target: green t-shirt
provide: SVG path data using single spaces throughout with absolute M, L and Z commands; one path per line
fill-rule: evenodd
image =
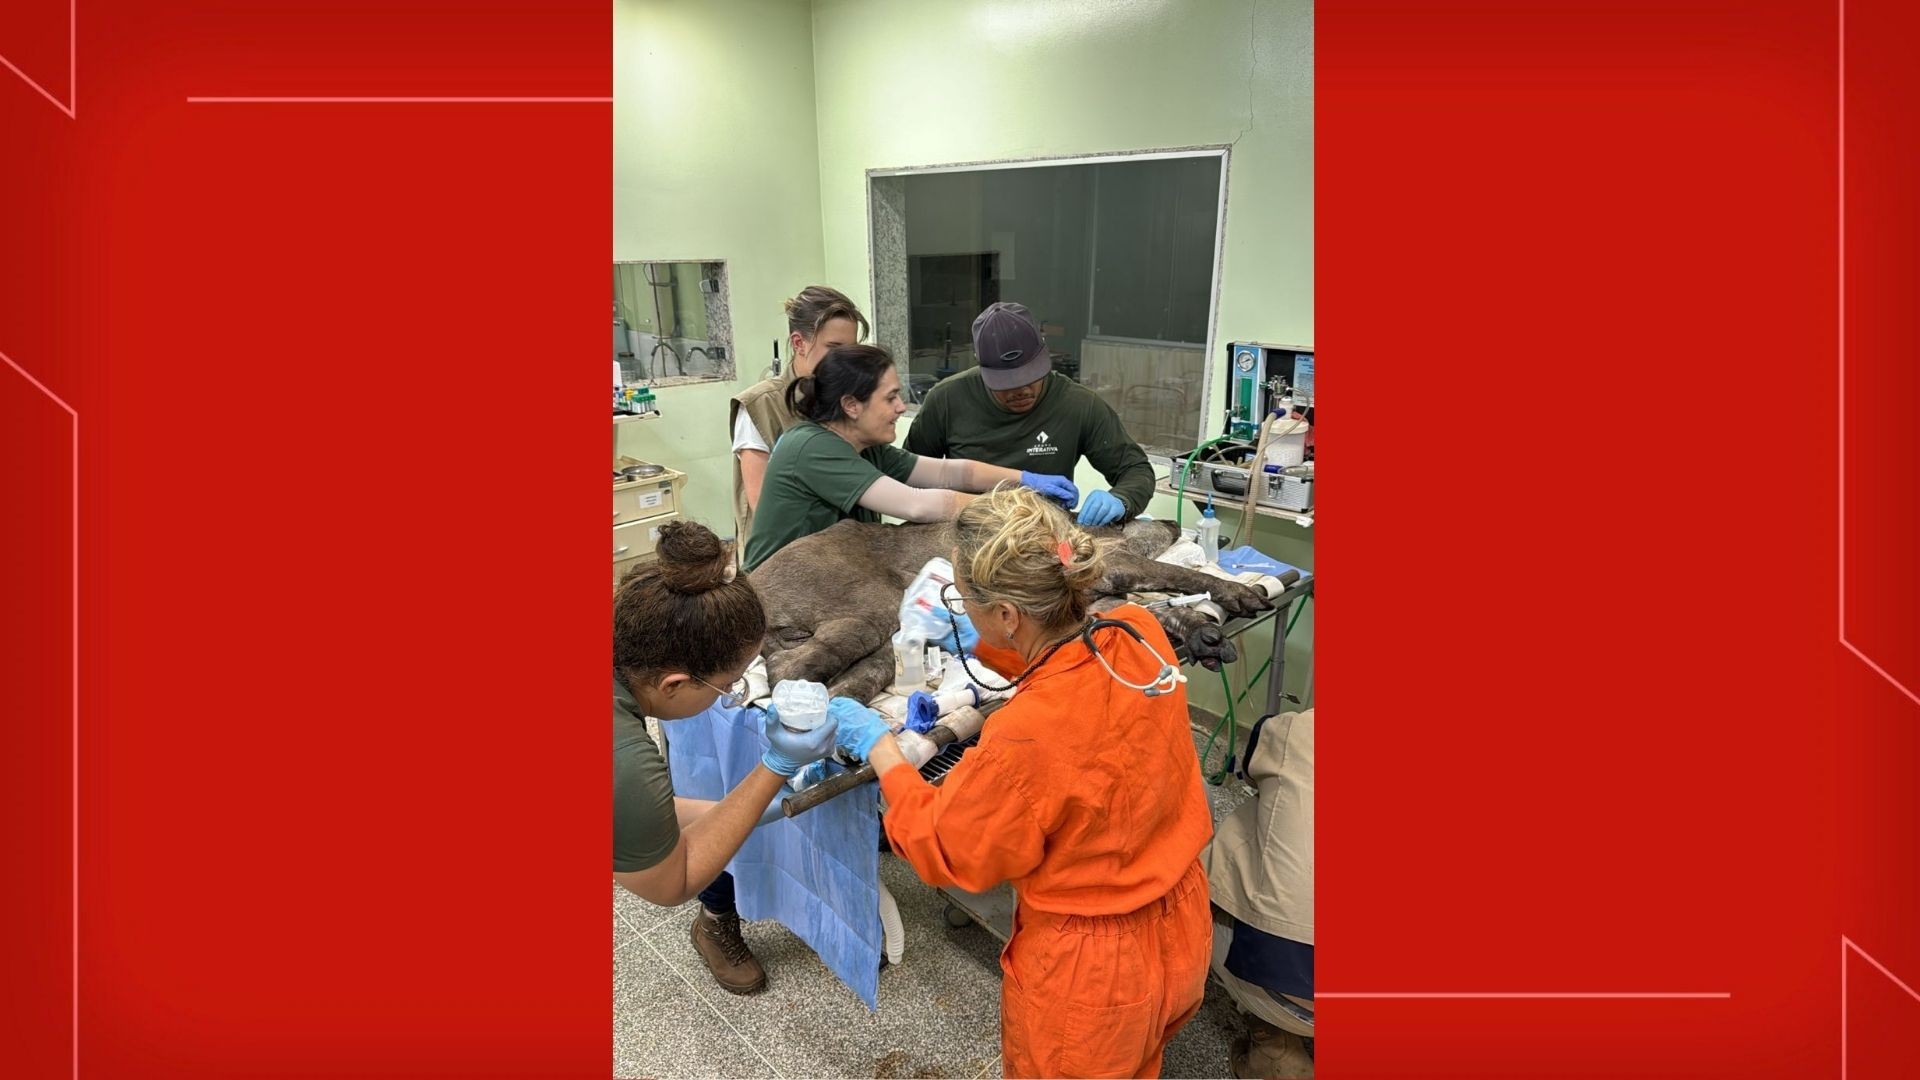
M 849 442 L 815 422 L 802 421 L 783 432 L 768 460 L 743 564 L 749 572 L 789 543 L 825 529 L 846 518 L 878 523 L 879 515 L 858 505 L 859 498 L 884 474 L 905 484 L 918 461 L 916 456 L 891 445 L 874 446 L 856 453 Z
M 1083 456 L 1106 478 L 1114 494 L 1125 503 L 1129 517 L 1144 511 L 1154 492 L 1155 472 L 1143 451 L 1126 433 L 1115 411 L 1093 391 L 1058 373 L 1049 373 L 1047 386 L 1035 408 L 1023 415 L 1008 411 L 990 395 L 976 366 L 943 380 L 926 395 L 905 439 L 905 450 L 920 456 L 972 459 L 1008 468 L 1071 478 Z
M 624 873 L 648 869 L 665 859 L 679 841 L 673 791 L 666 761 L 649 734 L 636 700 L 617 673 L 613 679 L 613 872 Z

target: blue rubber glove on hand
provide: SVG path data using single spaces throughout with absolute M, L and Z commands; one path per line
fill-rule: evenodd
M 1065 477 L 1022 471 L 1020 475 L 1020 483 L 1046 497 L 1060 501 L 1069 511 L 1079 502 L 1079 493 L 1077 487 Z
M 835 697 L 830 700 L 828 710 L 829 718 L 838 728 L 837 745 L 855 758 L 864 761 L 875 743 L 882 737 L 892 734 L 888 720 L 879 713 L 850 698 Z
M 933 696 L 924 691 L 915 691 L 909 696 L 906 727 L 916 733 L 925 734 L 934 725 L 938 718 L 938 705 Z
M 769 770 L 788 779 L 809 763 L 822 759 L 834 749 L 836 736 L 836 717 L 830 709 L 827 721 L 813 731 L 796 733 L 788 730 L 780 724 L 776 708 L 767 707 L 763 731 L 769 746 L 760 760 Z
M 1109 491 L 1094 491 L 1088 495 L 1078 514 L 1077 523 L 1083 526 L 1094 527 L 1107 525 L 1119 520 L 1125 515 L 1126 507 L 1123 501 Z
M 959 654 L 964 653 L 971 654 L 980 642 L 979 633 L 967 615 L 961 614 L 952 614 L 954 626 L 945 636 L 934 643 L 948 653 Z

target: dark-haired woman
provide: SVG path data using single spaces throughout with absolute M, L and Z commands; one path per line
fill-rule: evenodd
M 820 358 L 833 347 L 856 343 L 868 332 L 869 322 L 847 295 L 826 285 L 811 285 L 784 302 L 790 360 L 783 374 L 762 380 L 731 399 L 728 420 L 734 460 L 734 516 L 737 542 L 743 547 L 749 537 L 772 447 L 797 418 L 784 398 L 785 392 L 797 378 L 810 375 Z
M 1019 471 L 970 460 L 923 458 L 894 447 L 897 419 L 906 412 L 899 378 L 889 352 L 873 345 L 845 345 L 828 350 L 808 377 L 797 379 L 786 391 L 788 403 L 801 420 L 785 433 L 769 458 L 743 566 L 750 571 L 792 541 L 823 530 L 847 517 L 877 522 L 884 513 L 913 523 L 950 520 L 977 494 L 1007 481 L 1024 485 L 1071 508 L 1078 500 L 1077 489 L 1067 478 Z
M 766 629 L 766 616 L 756 592 L 735 570 L 730 550 L 705 526 L 677 521 L 661 528 L 657 563 L 624 580 L 614 600 L 613 669 L 613 869 L 615 881 L 649 901 L 664 906 L 680 905 L 716 879 L 756 825 L 773 812 L 769 807 L 787 777 L 833 750 L 835 722 L 801 735 L 785 729 L 769 708 L 764 729 L 769 746 L 757 767 L 719 802 L 679 798 L 673 794 L 667 763 L 647 732 L 644 718 L 679 719 L 696 715 L 720 700 L 745 704 L 744 673 L 758 654 Z M 703 908 L 693 923 L 694 946 L 726 989 L 742 994 L 763 987 L 766 976 L 741 939 L 737 912 L 713 914 Z

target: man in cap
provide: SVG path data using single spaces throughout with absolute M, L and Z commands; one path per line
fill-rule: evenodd
M 1142 512 L 1153 494 L 1155 475 L 1146 455 L 1126 433 L 1113 409 L 1092 391 L 1053 370 L 1043 333 L 1026 306 L 1001 301 L 988 307 L 973 321 L 972 336 L 978 366 L 946 378 L 927 393 L 905 439 L 904 449 L 919 456 L 965 458 L 1021 470 L 1071 478 L 1083 456 L 1107 479 L 1111 489 L 1091 491 L 1079 509 L 1077 522 L 1088 527 L 1116 523 Z

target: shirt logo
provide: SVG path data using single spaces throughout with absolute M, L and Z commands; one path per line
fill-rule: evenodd
M 1046 432 L 1043 431 L 1038 434 L 1037 441 L 1043 444 L 1049 442 L 1050 438 Z
M 1035 445 L 1028 447 L 1026 453 L 1030 456 L 1040 456 L 1057 454 L 1059 448 L 1051 444 L 1049 434 L 1042 430 L 1036 437 Z

